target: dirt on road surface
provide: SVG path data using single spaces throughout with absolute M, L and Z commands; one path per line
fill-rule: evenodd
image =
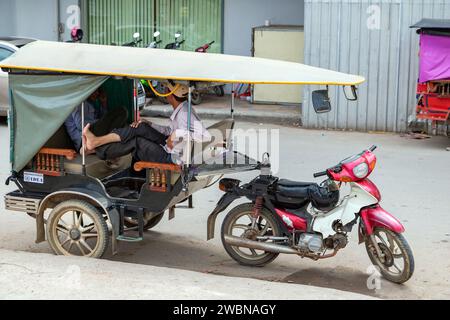
M 272 156 L 276 176 L 302 181 L 314 181 L 311 174 L 328 168 L 344 158 L 375 144 L 379 147 L 376 151 L 378 162 L 371 179 L 378 185 L 383 197 L 381 205 L 401 220 L 406 229 L 405 236 L 413 250 L 416 265 L 413 277 L 403 285 L 396 285 L 381 279 L 379 289 L 369 289 L 367 283 L 372 271 L 371 265 L 364 247 L 357 244 L 356 229 L 350 236 L 349 245 L 334 258 L 316 262 L 292 256 L 281 256 L 270 264 L 262 268 L 243 267 L 234 262 L 225 252 L 220 241 L 219 233 L 220 225 L 225 214 L 220 215 L 216 224 L 216 238 L 206 242 L 206 220 L 222 193 L 216 185 L 194 194 L 194 209 L 180 208 L 176 210 L 176 218 L 170 221 L 166 218 L 154 229 L 146 233 L 144 241 L 137 243 L 120 243 L 119 254 L 115 256 L 107 255 L 108 260 L 202 272 L 238 277 L 316 286 L 336 289 L 388 299 L 431 299 L 435 298 L 450 299 L 450 218 L 450 153 L 444 150 L 450 143 L 450 139 L 443 137 L 435 137 L 425 140 L 406 139 L 394 134 L 375 134 L 323 131 L 247 123 L 237 123 L 236 127 L 244 129 L 257 128 L 279 130 L 280 143 L 272 147 L 272 155 L 279 153 L 279 161 Z M 35 244 L 35 221 L 24 214 L 5 211 L 2 202 L 0 208 L 0 248 L 45 253 L 52 253 L 47 243 Z M 3 124 L 0 128 L 0 180 L 5 181 L 9 171 L 8 157 L 9 141 L 7 126 Z M 245 182 L 256 176 L 257 171 L 234 176 Z M 1 185 L 0 194 L 14 188 Z

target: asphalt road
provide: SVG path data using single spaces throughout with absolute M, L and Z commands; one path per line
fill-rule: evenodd
M 356 230 L 351 234 L 349 245 L 334 258 L 317 262 L 292 256 L 281 256 L 264 268 L 241 267 L 228 257 L 221 244 L 218 231 L 224 215 L 220 216 L 216 225 L 216 238 L 206 242 L 206 220 L 222 193 L 216 185 L 194 194 L 194 209 L 179 208 L 176 212 L 176 219 L 169 221 L 165 218 L 157 227 L 146 233 L 144 241 L 137 243 L 121 243 L 119 255 L 105 257 L 110 260 L 154 266 L 159 266 L 231 276 L 318 286 L 360 293 L 381 298 L 431 299 L 436 298 L 450 299 L 450 165 L 450 152 L 444 151 L 450 144 L 450 139 L 443 137 L 435 137 L 425 140 L 413 140 L 393 134 L 372 134 L 349 132 L 322 131 L 248 123 L 237 123 L 237 128 L 250 128 L 279 129 L 279 169 L 277 173 L 280 177 L 303 181 L 313 181 L 312 173 L 322 170 L 374 144 L 379 147 L 376 152 L 378 159 L 377 167 L 370 178 L 378 185 L 383 197 L 382 206 L 400 219 L 406 227 L 405 235 L 414 252 L 416 267 L 414 276 L 405 285 L 395 285 L 381 279 L 381 288 L 373 291 L 367 288 L 369 261 L 364 246 L 358 246 Z M 48 253 L 52 252 L 47 243 L 34 244 L 35 228 L 34 220 L 21 213 L 7 212 L 0 203 L 0 249 L 6 249 Z M 4 181 L 9 173 L 8 154 L 8 129 L 3 122 L 0 126 L 0 181 Z M 235 175 L 245 182 L 255 176 L 257 172 Z M 0 189 L 2 194 L 13 187 L 5 187 L 2 182 Z

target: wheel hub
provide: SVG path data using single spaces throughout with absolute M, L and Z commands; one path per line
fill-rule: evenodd
M 247 229 L 244 233 L 244 235 L 243 236 L 248 239 L 252 240 L 256 240 L 258 234 L 256 230 L 252 229 Z
M 386 267 L 390 267 L 393 266 L 394 262 L 394 258 L 392 253 L 386 245 L 382 243 L 378 243 L 378 245 L 384 257 L 383 257 L 384 259 L 383 263 Z
M 81 233 L 77 228 L 73 228 L 69 231 L 69 235 L 71 239 L 71 240 L 76 241 L 80 239 L 81 237 Z

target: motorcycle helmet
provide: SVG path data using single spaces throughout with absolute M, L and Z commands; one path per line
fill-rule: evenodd
M 84 34 L 82 30 L 83 29 L 81 29 L 77 27 L 73 27 L 71 31 L 71 37 L 73 42 L 81 42 Z

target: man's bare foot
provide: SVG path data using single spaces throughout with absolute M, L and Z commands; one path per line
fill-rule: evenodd
M 89 150 L 85 147 L 87 146 L 84 147 L 85 155 L 88 155 L 93 154 L 97 151 L 95 150 Z M 79 154 L 82 155 L 83 153 L 83 147 L 81 147 L 79 151 Z
M 82 135 L 83 135 L 83 139 L 85 139 L 85 144 L 87 152 L 88 151 L 94 151 L 97 146 L 96 143 L 97 137 L 89 130 L 90 128 L 90 124 L 87 124 L 83 130 Z

